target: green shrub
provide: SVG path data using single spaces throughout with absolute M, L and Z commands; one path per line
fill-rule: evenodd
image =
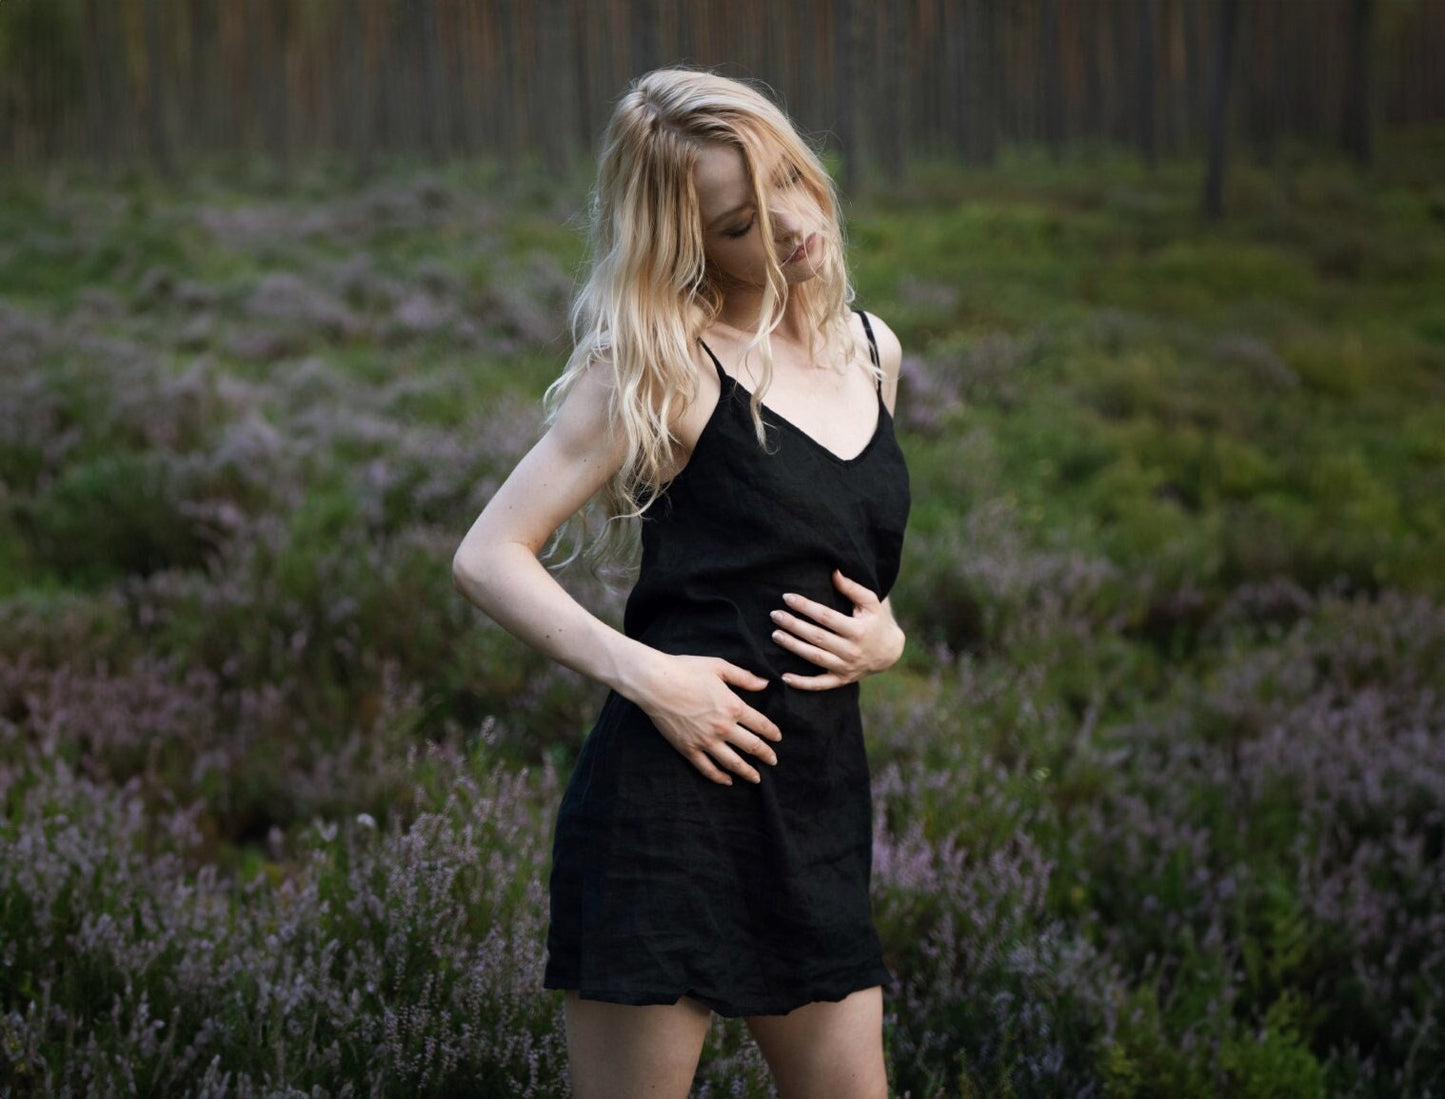
M 188 510 L 188 473 L 162 453 L 118 453 L 68 467 L 54 482 L 22 506 L 21 519 L 35 554 L 54 575 L 67 582 L 95 584 L 127 575 L 143 576 L 166 569 L 197 567 L 204 561 L 208 548 Z

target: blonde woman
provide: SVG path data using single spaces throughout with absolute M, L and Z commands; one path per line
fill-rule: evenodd
M 871 806 L 856 683 L 896 662 L 905 642 L 886 597 L 896 575 L 909 503 L 906 469 L 890 421 L 901 349 L 880 320 L 852 311 L 834 191 L 821 163 L 774 104 L 747 85 L 699 71 L 661 70 L 640 78 L 620 101 L 605 136 L 595 197 L 591 270 L 573 309 L 575 351 L 549 394 L 549 427 L 484 509 L 457 551 L 453 573 L 463 594 L 522 640 L 611 688 L 565 791 L 555 832 L 546 986 L 563 990 L 572 1084 L 578 1097 L 686 1096 L 713 1012 L 745 1017 L 784 1098 L 886 1096 L 881 985 L 888 978 L 870 913 Z M 640 525 L 642 560 L 619 633 L 574 602 L 538 560 L 555 531 L 599 494 L 614 529 Z

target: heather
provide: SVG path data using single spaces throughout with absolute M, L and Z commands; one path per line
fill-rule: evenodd
M 875 910 L 892 972 L 886 1033 L 895 1091 L 914 1096 L 1432 1096 L 1445 1089 L 1445 395 L 1445 144 L 1430 132 L 1391 137 L 1371 178 L 1318 158 L 1240 170 L 1225 224 L 1198 222 L 1192 166 L 1011 158 L 990 173 L 921 166 L 903 189 L 854 203 L 850 232 L 861 302 L 892 321 L 907 349 L 898 415 L 917 502 L 896 603 L 911 644 L 903 665 L 864 691 L 875 783 Z M 512 642 L 453 593 L 447 567 L 457 539 L 540 427 L 539 395 L 566 352 L 565 307 L 580 253 L 581 184 L 519 180 L 464 163 L 350 184 L 319 169 L 281 194 L 236 178 L 104 185 L 68 175 L 0 180 L 0 1091 L 23 1095 L 565 1095 L 560 1003 L 540 989 L 551 815 L 600 693 Z M 715 1025 L 695 1093 L 763 1097 L 767 1077 L 740 1024 Z M 615 621 L 620 589 L 574 565 L 566 584 Z

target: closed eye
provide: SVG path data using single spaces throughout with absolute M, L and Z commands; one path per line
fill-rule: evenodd
M 735 229 L 724 231 L 724 235 L 729 238 L 736 239 L 745 236 L 751 229 L 755 222 L 755 217 L 750 217 L 745 224 Z
M 795 163 L 789 162 L 786 166 L 786 171 L 781 174 L 777 179 L 777 185 L 782 188 L 787 188 L 798 185 L 802 180 L 802 173 Z

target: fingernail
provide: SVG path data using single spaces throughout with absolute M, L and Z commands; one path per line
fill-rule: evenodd
M 784 635 L 782 630 L 776 630 L 772 632 L 772 637 L 775 641 L 777 640 L 781 640 Z
M 775 621 L 781 621 L 783 614 L 783 612 L 779 610 L 770 611 L 770 617 Z
M 783 594 L 783 600 L 787 603 L 794 603 L 799 597 L 794 593 L 789 593 Z

